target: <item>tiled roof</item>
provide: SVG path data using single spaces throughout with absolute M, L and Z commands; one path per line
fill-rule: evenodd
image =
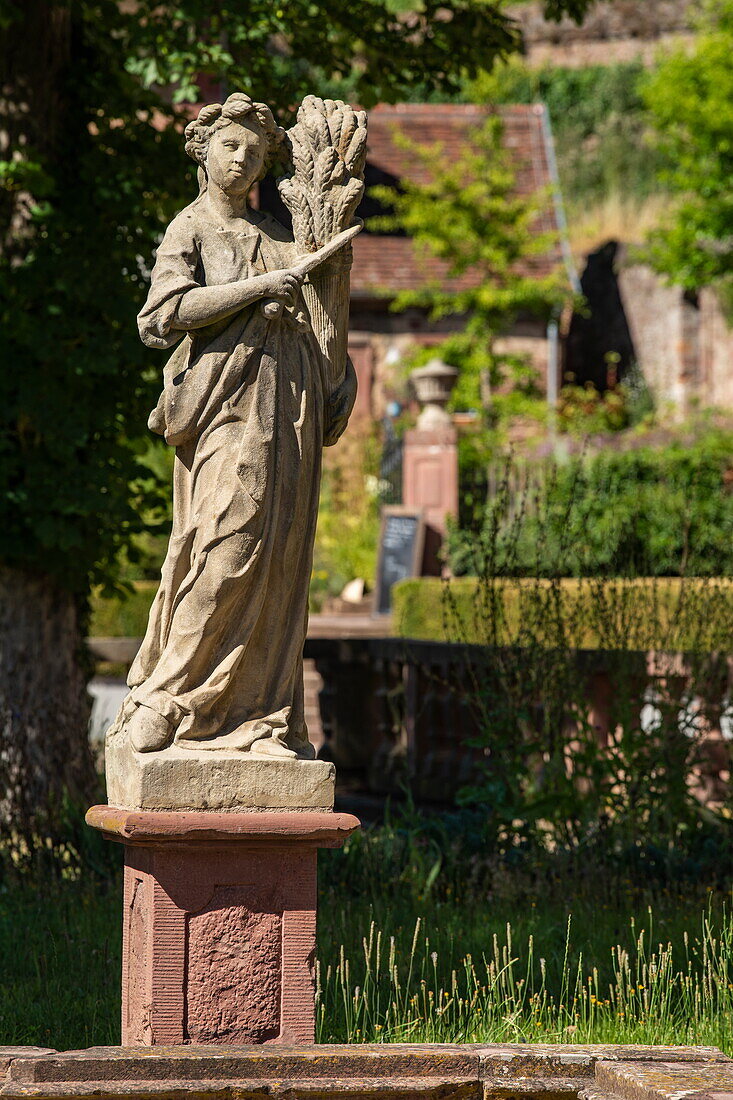
M 460 156 L 486 117 L 487 107 L 468 104 L 404 104 L 392 106 L 381 105 L 369 111 L 368 164 L 389 176 L 426 182 L 430 175 L 424 163 L 396 144 L 395 135 L 401 132 L 414 141 L 427 145 L 439 143 L 447 159 L 452 160 Z M 352 273 L 352 297 L 362 299 L 422 286 L 429 279 L 440 279 L 448 289 L 461 289 L 475 285 L 478 278 L 468 271 L 458 279 L 447 279 L 445 262 L 431 256 L 417 255 L 409 238 L 364 233 L 354 241 L 354 267 Z M 501 107 L 500 112 L 504 125 L 504 143 L 511 156 L 517 180 L 517 193 L 528 195 L 551 186 L 551 176 L 546 131 L 545 109 L 541 104 Z M 559 240 L 547 255 L 534 257 L 524 270 L 540 277 L 549 273 L 563 261 Z M 550 200 L 538 223 L 538 232 L 560 230 L 554 204 Z

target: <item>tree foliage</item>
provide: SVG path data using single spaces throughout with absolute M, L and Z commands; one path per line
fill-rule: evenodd
M 175 84 L 177 100 L 194 95 L 197 75 L 204 72 L 235 86 L 250 86 L 262 98 L 285 110 L 292 109 L 303 95 L 330 82 L 366 107 L 395 98 L 457 92 L 467 76 L 520 48 L 518 26 L 504 10 L 503 0 L 352 0 L 347 5 L 340 0 L 252 0 L 243 12 L 232 2 L 214 6 L 206 0 L 180 0 L 173 4 L 160 4 L 152 0 L 139 0 L 134 13 L 136 51 L 127 64 L 149 84 Z M 545 16 L 559 21 L 565 14 L 580 22 L 594 0 L 544 0 Z
M 2 203 L 4 248 L 0 264 L 0 298 L 6 368 L 0 377 L 0 478 L 0 524 L 3 532 L 0 553 L 3 563 L 51 576 L 64 587 L 83 594 L 90 580 L 112 576 L 117 551 L 140 525 L 140 509 L 155 503 L 154 481 L 137 459 L 146 447 L 142 435 L 157 383 L 157 373 L 136 334 L 135 315 L 145 291 L 146 267 L 162 226 L 179 204 L 181 167 L 176 133 L 154 125 L 152 99 L 120 63 L 119 44 L 102 17 L 117 5 L 92 4 L 51 12 L 56 32 L 9 63 L 16 105 L 27 91 L 30 109 L 18 112 L 10 102 L 3 122 L 13 155 L 4 161 Z M 61 54 L 53 118 L 46 97 L 50 89 L 34 90 L 34 66 L 45 45 Z M 23 20 L 27 31 L 38 31 L 47 4 L 29 4 Z M 5 34 L 17 40 L 19 26 L 13 21 Z
M 369 223 L 378 227 L 404 230 L 414 241 L 416 248 L 443 261 L 450 280 L 471 273 L 469 286 L 459 282 L 452 286 L 442 278 L 429 280 L 420 288 L 399 293 L 392 306 L 398 311 L 413 306 L 427 307 L 435 320 L 454 314 L 465 319 L 461 333 L 447 340 L 442 350 L 461 371 L 457 399 L 476 405 L 480 377 L 487 377 L 493 387 L 502 382 L 507 374 L 524 386 L 532 386 L 524 361 L 496 353 L 495 339 L 508 330 L 520 314 L 548 318 L 569 294 L 566 275 L 560 269 L 544 274 L 536 262 L 552 249 L 557 234 L 542 229 L 540 218 L 551 198 L 546 192 L 528 196 L 517 192 L 516 172 L 503 145 L 504 128 L 501 119 L 492 113 L 466 150 L 451 162 L 439 145 L 422 146 L 408 139 L 400 141 L 424 165 L 429 181 L 401 180 L 398 192 L 382 186 L 374 189 L 379 200 L 392 206 L 393 213 Z
M 658 269 L 689 290 L 733 275 L 733 195 L 730 184 L 733 173 L 733 71 L 730 60 L 733 49 L 733 0 L 717 0 L 707 5 L 704 21 L 692 51 L 679 50 L 663 58 L 642 88 L 656 127 L 659 145 L 669 163 L 662 179 L 677 198 L 674 217 L 652 237 L 652 257 Z
M 347 85 L 364 104 L 403 96 L 415 88 L 453 90 L 467 72 L 517 47 L 517 31 L 498 3 L 479 0 L 429 0 L 407 4 L 394 0 L 295 0 L 213 5 L 205 0 L 118 2 L 114 0 L 0 0 L 0 50 L 5 78 L 0 123 L 3 140 L 0 164 L 0 299 L 6 365 L 0 381 L 0 562 L 50 575 L 65 587 L 84 594 L 90 581 L 112 578 L 118 554 L 140 523 L 141 507 L 149 521 L 155 512 L 155 480 L 143 463 L 146 414 L 153 402 L 161 363 L 138 343 L 134 317 L 143 299 L 151 253 L 167 221 L 196 191 L 180 142 L 180 104 L 196 96 L 196 74 L 211 75 L 233 87 L 247 87 L 286 117 L 303 93 Z M 585 0 L 563 0 L 553 6 L 579 14 Z

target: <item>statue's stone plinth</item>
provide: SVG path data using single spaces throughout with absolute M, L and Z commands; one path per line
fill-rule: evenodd
M 288 810 L 331 810 L 334 802 L 335 769 L 333 764 L 325 761 L 259 757 L 251 753 L 170 748 L 161 752 L 141 753 L 134 751 L 124 736 L 107 739 L 106 756 L 107 794 L 110 806 L 131 810 L 195 811 Z
M 314 1037 L 314 966 L 317 894 L 317 848 L 339 846 L 360 824 L 351 814 L 308 812 L 200 813 L 132 812 L 97 805 L 88 811 L 86 822 L 125 846 L 125 888 L 123 914 L 122 1045 L 127 1046 L 192 1043 L 209 1044 L 313 1043 Z

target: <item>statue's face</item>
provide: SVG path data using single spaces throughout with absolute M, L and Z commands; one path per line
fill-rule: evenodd
M 261 175 L 267 151 L 267 142 L 255 119 L 252 124 L 233 122 L 215 132 L 210 139 L 206 161 L 206 167 L 209 179 L 227 193 L 236 194 L 247 193 Z

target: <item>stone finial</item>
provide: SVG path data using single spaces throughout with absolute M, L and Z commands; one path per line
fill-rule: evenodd
M 424 367 L 415 370 L 409 375 L 421 408 L 416 426 L 421 430 L 433 430 L 451 426 L 451 419 L 445 409 L 458 376 L 458 369 L 447 364 L 437 357 L 430 360 Z

